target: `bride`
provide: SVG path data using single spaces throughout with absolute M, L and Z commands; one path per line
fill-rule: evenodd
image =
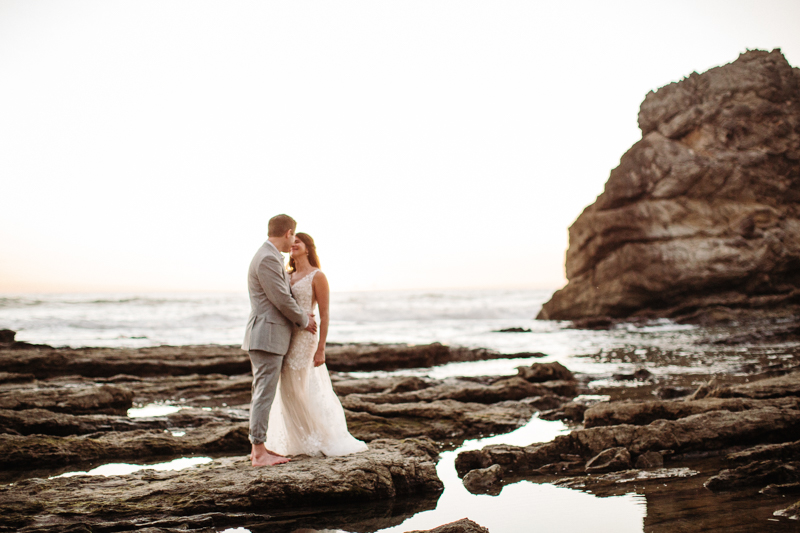
M 366 444 L 349 434 L 343 409 L 333 389 L 325 362 L 325 346 L 329 322 L 329 287 L 325 274 L 319 270 L 319 261 L 313 239 L 306 233 L 297 233 L 291 251 L 288 269 L 294 297 L 300 306 L 308 313 L 312 313 L 315 305 L 319 306 L 319 337 L 303 329 L 294 328 L 289 349 L 284 359 L 275 400 L 270 413 L 266 447 L 281 455 L 340 456 L 367 450 Z

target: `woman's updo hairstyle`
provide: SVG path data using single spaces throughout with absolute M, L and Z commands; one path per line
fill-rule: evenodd
M 316 268 L 320 268 L 320 263 L 313 238 L 306 233 L 299 232 L 294 235 L 303 242 L 307 248 L 309 264 Z M 289 273 L 293 273 L 296 269 L 296 265 L 293 257 L 290 257 L 287 269 Z

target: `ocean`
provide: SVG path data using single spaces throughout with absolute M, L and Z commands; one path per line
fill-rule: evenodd
M 558 360 L 575 371 L 605 374 L 625 370 L 626 364 L 598 364 L 583 356 L 613 349 L 659 347 L 692 346 L 696 328 L 660 320 L 644 326 L 624 325 L 608 331 L 574 330 L 565 322 L 534 320 L 537 313 L 552 294 L 552 290 L 488 290 L 447 290 L 335 292 L 331 295 L 331 319 L 328 343 L 397 343 L 420 344 L 439 342 L 449 345 L 491 349 L 503 353 L 541 352 L 549 356 L 541 360 Z M 32 294 L 0 296 L 0 327 L 17 331 L 17 340 L 56 346 L 81 347 L 142 347 L 162 345 L 241 344 L 250 307 L 246 292 L 229 293 Z M 449 365 L 445 368 L 404 371 L 440 378 L 449 375 L 513 375 L 521 361 L 511 359 Z M 526 331 L 516 333 L 500 332 L 509 328 L 520 328 Z

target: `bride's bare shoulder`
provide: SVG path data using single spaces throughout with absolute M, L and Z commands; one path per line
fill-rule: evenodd
M 314 276 L 312 280 L 312 284 L 316 286 L 320 286 L 321 284 L 328 285 L 328 281 L 326 276 L 323 271 L 318 269 L 314 274 Z

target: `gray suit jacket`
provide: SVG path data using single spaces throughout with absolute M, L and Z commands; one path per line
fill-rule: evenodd
M 271 242 L 266 241 L 256 253 L 250 264 L 248 275 L 248 288 L 251 305 L 251 311 L 247 325 L 242 350 L 261 350 L 285 356 L 288 350 L 292 332 L 292 323 L 304 329 L 308 324 L 308 316 L 292 297 L 288 274 L 285 270 L 283 256 Z

